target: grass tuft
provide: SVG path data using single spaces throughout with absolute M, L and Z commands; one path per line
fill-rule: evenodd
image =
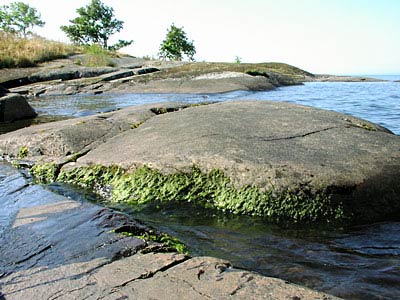
M 82 63 L 86 66 L 89 67 L 94 67 L 107 66 L 114 67 L 115 65 L 111 58 L 116 55 L 114 52 L 104 49 L 100 46 L 95 44 L 88 46 L 85 47 L 84 51 L 86 55 Z

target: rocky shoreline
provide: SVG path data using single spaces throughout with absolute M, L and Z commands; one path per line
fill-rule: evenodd
M 161 205 L 170 201 L 187 201 L 231 213 L 257 215 L 273 222 L 289 224 L 347 224 L 375 222 L 400 213 L 399 201 L 400 139 L 388 130 L 370 122 L 345 115 L 286 103 L 247 101 L 198 105 L 179 103 L 152 104 L 132 107 L 109 113 L 39 125 L 0 135 L 0 155 L 14 164 L 30 169 L 36 179 L 44 182 L 61 181 L 80 185 L 101 193 L 112 201 L 128 202 L 137 206 L 156 202 Z M 1 229 L 0 258 L 0 298 L 11 299 L 28 298 L 33 293 L 41 299 L 56 298 L 125 299 L 132 297 L 143 299 L 321 299 L 338 299 L 331 296 L 245 271 L 234 269 L 229 262 L 209 257 L 191 257 L 173 251 L 166 243 L 149 239 L 149 228 L 117 212 L 86 203 L 80 203 L 52 194 L 38 185 L 30 185 L 21 173 L 9 166 L 0 177 L 1 220 L 6 220 Z M 53 62 L 41 70 L 33 69 L 22 76 L 1 77 L 1 101 L 10 96 L 22 99 L 27 96 L 113 93 L 117 92 L 182 93 L 212 93 L 236 90 L 266 90 L 307 81 L 355 80 L 368 81 L 362 78 L 353 79 L 314 75 L 284 64 L 175 64 L 124 59 L 114 68 L 94 69 L 72 66 L 70 60 Z
M 255 91 L 272 89 L 279 86 L 291 85 L 311 81 L 380 81 L 372 78 L 325 75 L 315 75 L 297 68 L 284 64 L 275 63 L 253 64 L 205 63 L 194 63 L 151 61 L 129 57 L 114 59 L 115 67 L 88 67 L 77 65 L 75 61 L 82 59 L 78 56 L 66 59 L 62 59 L 43 64 L 36 68 L 0 70 L 0 85 L 14 93 L 35 97 L 43 95 L 53 96 L 58 95 L 117 93 L 218 93 L 239 90 L 248 90 Z

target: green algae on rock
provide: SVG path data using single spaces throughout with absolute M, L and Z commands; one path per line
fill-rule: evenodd
M 147 242 L 153 242 L 160 243 L 161 247 L 157 250 L 150 248 L 147 252 L 146 249 L 142 250 L 143 253 L 154 252 L 160 253 L 161 252 L 173 252 L 175 251 L 182 254 L 188 254 L 189 252 L 188 248 L 182 241 L 167 234 L 163 233 L 156 232 L 153 230 L 149 230 L 139 234 L 135 234 L 130 232 L 120 231 L 113 231 L 119 233 L 125 236 L 130 236 L 138 238 L 143 240 Z
M 43 183 L 49 183 L 54 182 L 57 178 L 58 173 L 60 169 L 59 165 L 55 163 L 44 163 L 42 164 L 35 164 L 30 170 L 32 174 L 38 182 Z
M 161 204 L 171 202 L 187 202 L 207 208 L 216 209 L 236 214 L 243 214 L 261 216 L 272 222 L 284 223 L 341 222 L 347 217 L 340 202 L 334 203 L 329 195 L 319 191 L 314 191 L 306 186 L 296 190 L 275 191 L 271 190 L 263 191 L 254 186 L 246 186 L 239 189 L 235 188 L 230 179 L 221 170 L 214 170 L 207 174 L 201 172 L 197 167 L 193 167 L 191 173 L 162 174 L 158 171 L 145 166 L 141 167 L 130 173 L 117 166 L 108 167 L 97 165 L 66 170 L 62 170 L 57 180 L 91 189 L 103 194 L 107 190 L 109 199 L 114 202 L 121 202 L 137 206 L 152 204 Z
M 21 159 L 25 158 L 28 154 L 29 153 L 29 149 L 25 146 L 21 146 L 18 153 L 18 158 Z

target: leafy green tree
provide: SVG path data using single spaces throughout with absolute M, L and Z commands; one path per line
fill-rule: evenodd
M 0 26 L 1 30 L 8 32 L 15 33 L 20 33 L 25 37 L 32 32 L 29 30 L 35 26 L 44 26 L 45 22 L 42 21 L 40 13 L 34 8 L 22 2 L 15 2 L 8 5 L 4 5 L 0 7 Z
M 160 46 L 159 54 L 160 58 L 180 61 L 182 61 L 184 53 L 190 61 L 194 61 L 193 57 L 196 52 L 194 44 L 194 41 L 189 41 L 183 28 L 183 27 L 180 28 L 172 24 L 168 30 L 166 37 L 163 41 Z
M 91 0 L 91 3 L 86 6 L 76 9 L 79 16 L 69 22 L 73 25 L 65 26 L 60 26 L 61 30 L 65 32 L 72 42 L 79 45 L 85 45 L 98 44 L 105 49 L 116 50 L 129 45 L 134 41 L 119 40 L 115 45 L 111 46 L 108 45 L 108 41 L 111 35 L 115 33 L 120 32 L 123 27 L 123 21 L 119 20 L 114 17 L 114 11 L 112 7 L 108 7 L 99 0 Z

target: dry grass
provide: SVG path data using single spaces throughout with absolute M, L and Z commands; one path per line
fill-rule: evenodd
M 58 42 L 50 41 L 40 37 L 22 38 L 12 34 L 8 34 L 0 31 L 0 68 L 26 67 L 30 67 L 42 62 L 49 61 L 60 58 L 64 58 L 70 55 L 80 52 L 78 47 Z
M 81 63 L 83 65 L 89 67 L 97 67 L 108 66 L 113 67 L 116 65 L 115 64 L 112 60 L 113 57 L 117 57 L 118 54 L 112 51 L 106 50 L 101 47 L 101 46 L 94 44 L 95 45 L 85 46 L 84 49 L 85 57 Z

